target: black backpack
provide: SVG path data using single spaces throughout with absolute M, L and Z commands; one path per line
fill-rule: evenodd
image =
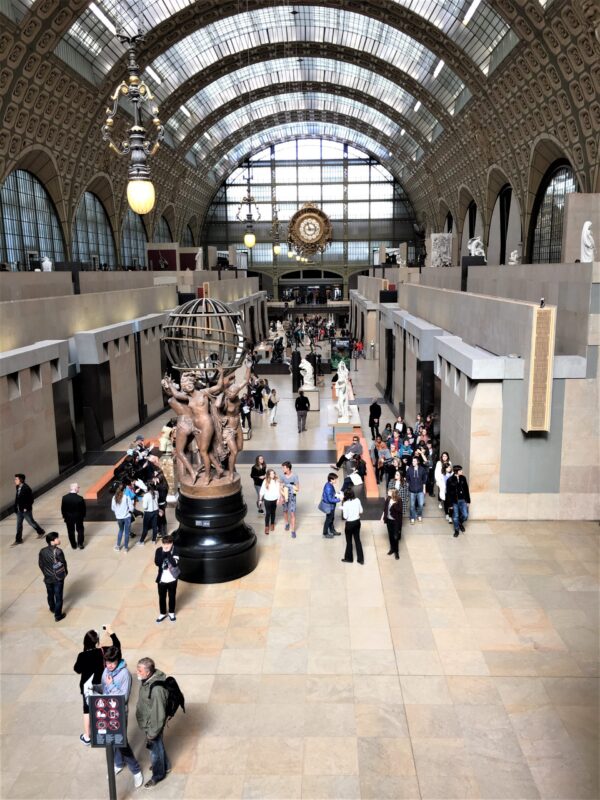
M 185 698 L 175 678 L 170 676 L 163 681 L 156 681 L 151 684 L 149 694 L 151 698 L 153 688 L 158 687 L 162 687 L 167 690 L 166 713 L 167 721 L 173 718 L 180 706 L 185 714 Z

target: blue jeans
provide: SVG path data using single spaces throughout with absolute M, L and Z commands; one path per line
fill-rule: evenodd
M 117 520 L 118 524 L 118 529 L 117 546 L 121 548 L 121 542 L 124 534 L 124 546 L 127 550 L 129 543 L 130 530 L 131 522 L 131 517 L 127 516 L 126 518 L 120 519 Z
M 16 511 L 17 526 L 16 527 L 16 541 L 22 541 L 23 525 L 23 520 L 27 521 L 30 526 L 33 527 L 38 535 L 45 533 L 44 529 L 34 520 L 31 509 L 26 511 Z
M 424 504 L 424 492 L 420 491 L 421 492 L 410 492 L 410 518 L 413 522 L 416 517 L 422 517 L 423 508 Z
M 57 619 L 61 616 L 62 612 L 64 582 L 63 580 L 51 583 L 46 583 L 47 595 L 49 609 L 55 615 L 55 619 Z
M 459 525 L 467 521 L 468 517 L 468 507 L 466 501 L 462 500 L 458 500 L 453 506 L 453 521 L 454 531 L 457 532 L 459 531 Z
M 149 745 L 151 762 L 152 777 L 157 782 L 164 780 L 167 772 L 172 767 L 165 750 L 161 732 L 154 740 L 149 741 Z
M 131 773 L 135 775 L 141 772 L 141 768 L 131 749 L 130 744 L 120 748 L 115 746 L 114 755 L 114 763 L 117 768 L 122 768 L 125 764 L 131 772 Z
M 152 541 L 156 543 L 158 531 L 158 511 L 144 511 L 143 518 L 142 534 L 139 542 L 143 542 L 145 541 L 148 530 L 152 529 Z
M 330 533 L 333 533 L 334 527 L 335 509 L 335 505 L 331 511 L 325 515 L 325 518 L 323 528 L 323 535 L 326 535 Z

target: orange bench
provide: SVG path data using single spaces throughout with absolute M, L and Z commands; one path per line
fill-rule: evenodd
M 336 447 L 338 459 L 352 442 L 353 436 L 359 435 L 359 440 L 363 448 L 363 458 L 366 462 L 367 470 L 364 480 L 365 494 L 368 499 L 379 498 L 379 491 L 374 468 L 371 461 L 369 447 L 365 439 L 361 434 L 357 434 L 357 428 L 354 433 L 348 432 L 342 432 L 336 433 Z
M 99 495 L 106 485 L 112 480 L 115 469 L 125 460 L 126 456 L 123 456 L 113 465 L 97 480 L 86 490 L 83 496 L 85 500 L 97 501 Z M 145 440 L 145 444 L 148 444 L 150 449 L 158 446 L 158 440 L 156 439 Z

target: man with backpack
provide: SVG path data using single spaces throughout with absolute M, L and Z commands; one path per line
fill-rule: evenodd
M 165 778 L 171 767 L 163 742 L 163 730 L 169 719 L 173 717 L 180 705 L 185 713 L 185 701 L 175 679 L 167 676 L 161 671 L 157 669 L 153 660 L 147 657 L 140 659 L 137 665 L 137 678 L 141 682 L 136 711 L 137 724 L 146 736 L 146 746 L 150 751 L 152 777 L 144 784 L 145 788 L 153 787 Z

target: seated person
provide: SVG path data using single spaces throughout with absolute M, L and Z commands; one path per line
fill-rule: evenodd
M 410 444 L 408 439 L 405 438 L 403 443 L 399 449 L 399 455 L 401 459 L 405 456 L 412 457 L 413 453 L 413 449 Z
M 342 465 L 346 460 L 351 461 L 357 453 L 361 457 L 363 450 L 362 446 L 360 443 L 359 437 L 355 435 L 352 440 L 352 442 L 338 460 L 335 465 L 331 465 L 332 470 L 333 469 L 339 470 Z
M 376 437 L 376 438 L 372 453 L 372 460 L 376 475 L 377 482 L 380 483 L 383 475 L 384 465 L 386 461 L 390 458 L 390 453 L 389 449 L 381 436 Z

